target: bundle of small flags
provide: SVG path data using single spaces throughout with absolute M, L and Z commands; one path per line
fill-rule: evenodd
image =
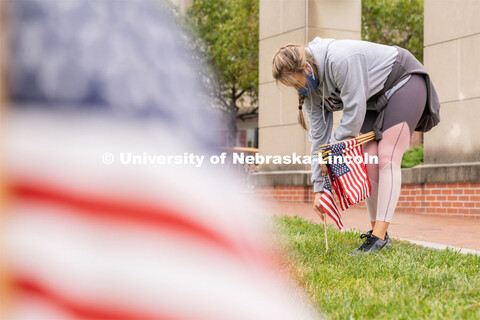
M 341 210 L 346 210 L 351 205 L 363 201 L 371 195 L 371 187 L 363 157 L 363 151 L 362 144 L 374 139 L 374 133 L 370 132 L 357 138 L 339 142 L 332 144 L 321 146 L 322 156 L 326 161 L 330 154 L 334 160 L 326 164 L 329 172 L 324 177 L 324 191 L 320 200 L 323 211 L 329 215 L 335 222 L 339 229 L 343 229 L 343 222 L 339 211 L 337 207 L 332 189 L 334 190 L 339 200 Z

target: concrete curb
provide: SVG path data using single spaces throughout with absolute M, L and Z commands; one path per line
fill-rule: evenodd
M 480 251 L 479 251 L 472 249 L 457 247 L 449 245 L 441 244 L 437 243 L 414 240 L 396 237 L 391 237 L 391 238 L 409 242 L 418 245 L 428 248 L 438 250 L 444 250 L 448 248 L 455 250 L 463 254 L 472 254 L 479 255 L 480 257 Z
M 472 254 L 480 256 L 480 251 L 472 249 L 457 247 L 449 245 L 431 242 L 422 241 L 403 238 L 397 237 L 389 237 L 392 239 L 400 240 L 405 241 L 431 249 L 440 250 L 444 250 L 448 248 L 455 250 L 462 254 Z M 344 229 L 340 232 L 353 231 L 359 233 L 363 233 L 355 229 L 348 230 Z

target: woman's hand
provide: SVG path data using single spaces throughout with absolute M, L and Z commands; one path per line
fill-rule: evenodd
M 326 165 L 327 164 L 320 164 L 322 174 L 324 175 L 328 173 L 328 169 Z
M 322 207 L 321 206 L 319 201 L 321 197 L 323 192 L 318 192 L 313 195 L 315 195 L 314 204 L 314 210 L 321 218 L 323 222 L 324 220 L 324 212 Z

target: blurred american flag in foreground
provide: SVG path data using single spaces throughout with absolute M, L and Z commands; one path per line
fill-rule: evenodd
M 267 208 L 256 199 L 245 196 L 237 178 L 220 166 L 206 163 L 200 168 L 187 165 L 124 165 L 117 159 L 122 152 L 157 155 L 193 153 L 208 156 L 212 153 L 216 120 L 199 102 L 197 78 L 177 41 L 181 37 L 170 19 L 156 2 L 142 1 L 13 1 L 8 3 L 7 11 L 9 38 L 8 78 L 10 99 L 1 130 L 3 175 L 2 182 L 6 187 L 5 211 L 2 215 L 2 259 L 6 264 L 6 283 L 1 308 L 4 319 L 316 319 L 316 313 L 307 306 L 306 298 L 281 276 L 276 260 L 281 258 L 271 238 L 269 218 L 263 214 Z

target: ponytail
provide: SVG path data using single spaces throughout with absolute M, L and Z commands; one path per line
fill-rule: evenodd
M 305 96 L 301 94 L 299 94 L 299 106 L 298 108 L 299 110 L 297 118 L 298 123 L 301 125 L 304 130 L 308 131 L 308 130 L 302 109 L 303 103 L 304 105 Z
M 307 62 L 313 66 L 315 72 L 316 69 L 314 60 L 310 53 L 304 48 L 306 47 L 296 44 L 288 44 L 278 49 L 276 53 L 274 54 L 272 62 L 272 73 L 273 77 L 276 81 L 292 87 L 296 85 L 291 75 L 298 74 L 304 75 L 304 68 Z M 305 119 L 302 109 L 306 96 L 299 94 L 299 103 L 297 120 L 304 130 L 308 131 L 307 125 Z

